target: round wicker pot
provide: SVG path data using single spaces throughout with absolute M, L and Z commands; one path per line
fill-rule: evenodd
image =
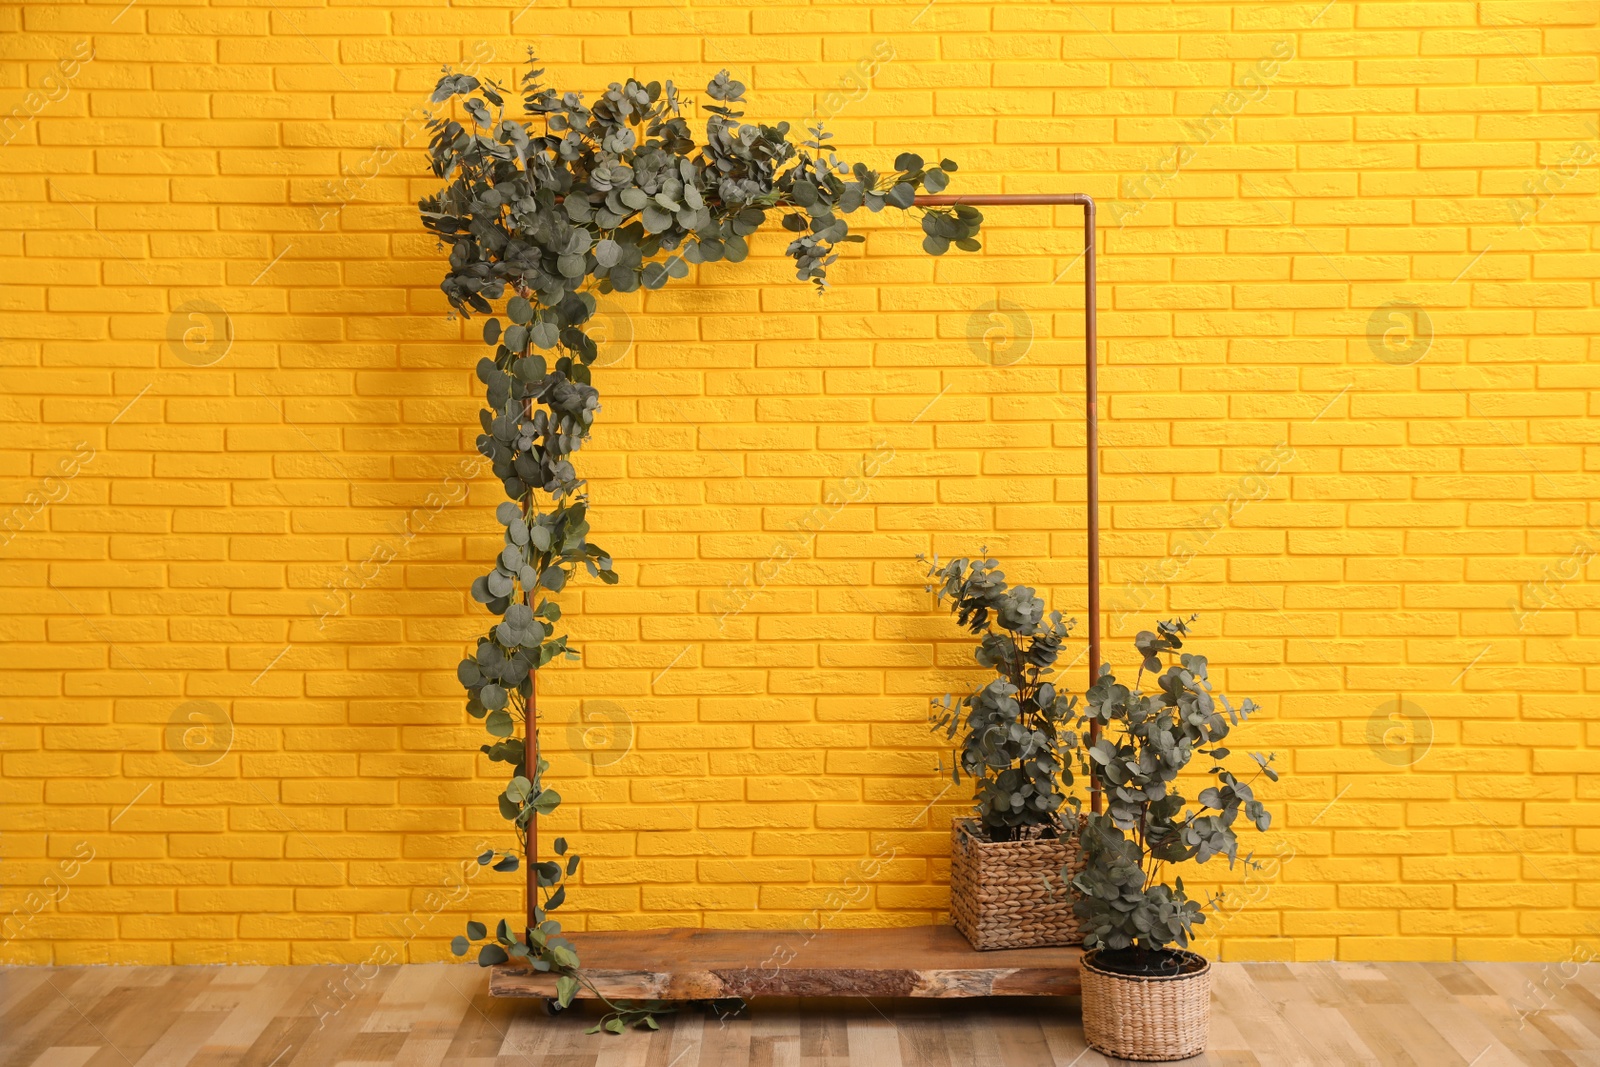
M 1079 922 L 1072 909 L 1078 894 L 1061 883 L 1062 869 L 1067 868 L 1070 878 L 1082 870 L 1084 861 L 1076 834 L 1049 840 L 1034 837 L 1012 842 L 988 842 L 976 835 L 972 822 L 961 817 L 952 825 L 951 912 L 953 923 L 976 949 L 985 950 L 1077 945 L 1082 942 Z
M 1085 954 L 1081 961 L 1082 1013 L 1086 1044 L 1108 1056 L 1137 1061 L 1171 1061 L 1196 1056 L 1205 1050 L 1209 1030 L 1211 963 L 1196 953 L 1182 952 L 1182 956 L 1202 962 L 1203 966 L 1189 973 L 1151 977 L 1123 975 L 1096 966 L 1097 949 Z

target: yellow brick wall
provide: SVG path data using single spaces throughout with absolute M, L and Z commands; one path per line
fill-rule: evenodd
M 829 120 L 843 155 L 884 166 L 903 148 L 960 160 L 954 191 L 1087 191 L 1100 199 L 1105 575 L 1113 660 L 1154 613 L 1200 612 L 1198 641 L 1231 691 L 1265 705 L 1240 745 L 1282 754 L 1268 866 L 1215 931 L 1228 958 L 1564 958 L 1596 934 L 1600 836 L 1597 494 L 1600 490 L 1597 7 L 1593 0 L 1021 3 L 707 3 L 251 4 L 41 3 L 0 6 L 0 180 L 8 223 L 0 240 L 4 648 L 0 688 L 0 959 L 17 962 L 438 959 L 465 915 L 515 914 L 515 877 L 463 875 L 459 862 L 502 826 L 451 667 L 484 618 L 464 592 L 498 545 L 495 486 L 474 465 L 476 331 L 446 314 L 438 252 L 416 223 L 426 95 L 445 62 L 513 79 L 531 41 L 559 87 L 591 91 L 630 74 L 696 88 L 723 65 L 748 84 L 752 117 Z M 581 459 L 594 491 L 596 539 L 619 558 L 620 588 L 583 583 L 564 598 L 584 665 L 542 676 L 562 830 L 588 858 L 570 917 L 579 925 L 888 925 L 941 920 L 950 794 L 923 726 L 926 696 L 971 685 L 968 646 L 922 590 L 914 555 L 991 549 L 1067 614 L 1084 613 L 1078 210 L 995 209 L 981 255 L 922 256 L 913 219 L 876 219 L 822 300 L 794 281 L 774 234 L 741 267 L 718 266 L 611 312 L 598 432 Z

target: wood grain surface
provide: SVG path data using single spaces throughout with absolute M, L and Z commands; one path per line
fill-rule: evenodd
M 1078 993 L 1079 948 L 976 951 L 953 926 L 926 926 L 891 929 L 780 931 L 687 929 L 584 933 L 573 935 L 590 982 L 605 996 L 682 1000 L 771 996 L 966 997 L 992 995 L 1058 996 Z M 491 995 L 511 997 L 554 996 L 554 979 L 519 967 L 496 967 L 490 983 Z
M 663 1018 L 661 1031 L 585 1036 L 599 1011 L 591 1004 L 548 1018 L 537 1002 L 489 997 L 487 973 L 472 965 L 432 964 L 397 967 L 133 967 L 0 969 L 0 1066 L 9 1067 L 354 1067 L 358 1065 L 505 1067 L 987 1067 L 1100 1067 L 1111 1062 L 1084 1047 L 1076 997 L 944 999 L 757 999 L 745 1017 L 721 1018 L 693 1007 Z M 1457 1067 L 1600 1065 L 1600 977 L 1595 968 L 1495 963 L 1217 964 L 1210 1051 L 1185 1063 L 1194 1067 L 1296 1064 L 1358 1064 Z

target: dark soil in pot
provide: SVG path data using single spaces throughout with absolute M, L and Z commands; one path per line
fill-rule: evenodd
M 1133 977 L 1170 977 L 1194 973 L 1205 967 L 1205 960 L 1193 953 L 1174 949 L 1149 949 L 1131 947 L 1123 949 L 1100 949 L 1094 953 L 1094 962 L 1101 970 Z

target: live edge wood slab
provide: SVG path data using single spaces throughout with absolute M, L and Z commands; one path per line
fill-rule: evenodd
M 976 951 L 952 926 L 931 926 L 891 929 L 792 931 L 680 929 L 576 933 L 571 936 L 581 957 L 585 976 L 610 999 L 708 1000 L 765 996 L 954 998 L 995 995 L 1022 996 L 1077 995 L 1080 991 L 1078 967 L 1082 951 L 1076 947 Z M 517 965 L 493 967 L 488 990 L 493 997 L 555 997 L 555 980 Z

